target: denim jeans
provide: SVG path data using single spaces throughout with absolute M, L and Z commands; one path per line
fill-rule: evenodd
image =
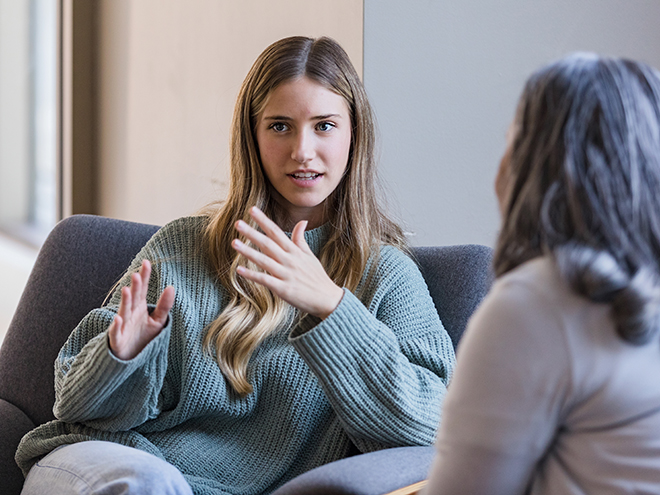
M 28 475 L 21 495 L 42 495 L 47 494 L 70 495 L 76 494 L 95 495 L 152 495 L 192 495 L 192 490 L 179 470 L 162 459 L 140 450 L 114 443 L 98 441 L 88 441 L 63 446 L 53 451 L 33 466 Z

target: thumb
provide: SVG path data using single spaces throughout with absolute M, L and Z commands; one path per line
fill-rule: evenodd
M 152 319 L 162 325 L 167 321 L 168 314 L 172 307 L 174 302 L 175 290 L 173 286 L 169 286 L 165 288 L 158 301 L 155 310 L 152 312 L 151 317 Z
M 293 230 L 292 235 L 292 240 L 297 246 L 306 251 L 309 251 L 309 248 L 304 237 L 304 233 L 308 224 L 308 220 L 302 220 L 296 224 Z

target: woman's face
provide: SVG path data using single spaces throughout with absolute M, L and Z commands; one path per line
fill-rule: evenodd
M 511 182 L 510 163 L 515 127 L 512 123 L 507 132 L 507 147 L 501 159 L 495 182 L 495 191 L 501 216 L 504 216 L 505 209 L 508 198 Z
M 323 204 L 336 188 L 342 178 L 347 166 L 351 141 L 351 125 L 349 109 L 344 98 L 305 76 L 282 84 L 272 91 L 265 107 L 257 122 L 257 140 L 263 169 L 272 186 L 272 194 L 289 215 L 287 228 L 302 220 L 309 220 L 308 228 L 314 228 L 325 222 Z

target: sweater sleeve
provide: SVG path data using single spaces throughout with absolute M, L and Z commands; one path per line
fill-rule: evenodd
M 291 342 L 319 379 L 325 393 L 351 439 L 363 453 L 388 447 L 414 445 L 429 445 L 433 443 L 440 418 L 440 407 L 455 360 L 451 339 L 443 328 L 423 277 L 412 260 L 396 249 L 384 248 L 375 278 L 369 279 L 361 300 L 345 288 L 342 301 L 332 314 L 323 321 L 308 316 L 290 335 Z
M 458 350 L 458 363 L 444 407 L 443 420 L 437 440 L 437 456 L 431 471 L 428 493 L 439 494 L 469 493 L 474 494 L 509 495 L 526 493 L 534 469 L 553 441 L 570 388 L 571 379 L 570 352 L 563 329 L 560 313 L 530 285 L 498 281 L 470 322 Z
M 159 233 L 154 238 L 141 250 L 119 283 L 108 305 L 90 312 L 74 330 L 61 350 L 55 362 L 55 398 L 54 415 L 62 421 L 82 423 L 101 430 L 116 431 L 131 429 L 157 416 L 160 410 L 159 396 L 167 369 L 168 348 L 171 328 L 171 316 L 163 329 L 134 359 L 127 361 L 118 359 L 110 350 L 107 331 L 118 310 L 121 289 L 130 283 L 130 275 L 139 269 L 143 259 L 152 260 L 152 270 L 147 297 L 151 311 L 162 291 L 159 268 L 157 246 Z

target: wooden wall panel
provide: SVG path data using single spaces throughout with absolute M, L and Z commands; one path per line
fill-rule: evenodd
M 289 35 L 332 36 L 344 46 L 360 73 L 362 69 L 363 0 L 340 0 L 329 2 L 298 0 L 267 1 L 201 0 L 100 0 L 99 7 L 98 119 L 99 127 L 98 213 L 106 216 L 160 224 L 180 216 L 193 213 L 211 201 L 224 198 L 227 190 L 229 129 L 234 102 L 241 82 L 257 55 L 271 42 Z

